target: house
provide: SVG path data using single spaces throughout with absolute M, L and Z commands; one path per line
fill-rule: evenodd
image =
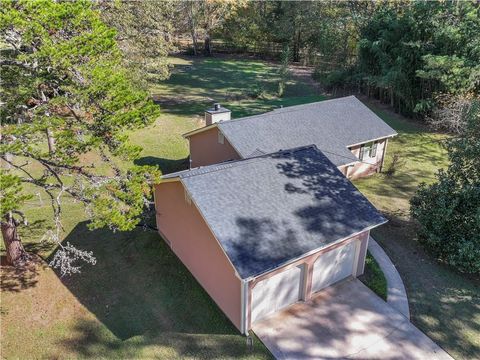
M 398 134 L 365 105 L 354 96 L 347 97 L 278 109 L 264 114 L 230 120 L 231 115 L 229 110 L 217 104 L 205 112 L 206 125 L 183 135 L 189 142 L 191 168 L 219 163 L 225 161 L 243 159 L 262 154 L 314 144 L 335 164 L 346 177 L 355 178 L 368 175 L 382 170 L 388 139 Z
M 258 155 L 164 175 L 161 182 L 155 186 L 156 219 L 159 233 L 219 307 L 239 330 L 246 334 L 253 323 L 293 303 L 310 299 L 312 294 L 334 283 L 351 276 L 355 277 L 363 273 L 370 230 L 387 221 L 351 183 L 331 160 L 339 158 L 325 154 L 313 145 Z M 240 154 L 247 154 L 247 143 L 239 149 Z M 270 150 L 274 144 L 264 142 L 264 151 Z M 249 120 L 239 120 L 231 123 L 244 123 L 248 128 Z M 225 137 L 229 137 L 234 129 L 225 131 Z M 279 110 L 278 114 L 286 114 L 285 110 Z

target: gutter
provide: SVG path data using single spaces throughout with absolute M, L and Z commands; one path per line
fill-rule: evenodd
M 182 134 L 182 137 L 187 138 L 195 134 L 211 129 L 218 126 L 216 125 L 219 123 L 213 123 L 213 124 L 202 127 L 191 131 L 186 133 Z
M 348 148 L 364 144 L 375 141 L 377 141 L 385 139 L 389 139 L 394 137 L 398 135 L 398 133 L 394 133 L 396 134 L 381 137 L 360 142 L 361 143 L 356 143 L 351 145 L 347 145 L 347 149 Z
M 356 236 L 364 232 L 369 231 L 388 222 L 386 218 L 383 222 L 373 225 L 340 239 L 312 250 L 297 257 L 289 260 L 273 268 L 267 270 L 263 272 L 252 276 L 247 279 L 254 280 L 278 269 L 289 265 L 299 260 L 301 260 L 322 250 L 327 249 L 348 239 Z

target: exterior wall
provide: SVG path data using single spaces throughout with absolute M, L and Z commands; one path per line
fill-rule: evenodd
M 383 164 L 384 154 L 388 140 L 387 138 L 382 140 L 378 141 L 376 156 L 372 158 L 366 157 L 361 163 L 360 161 L 351 166 L 345 167 L 347 168 L 346 175 L 348 179 L 354 179 L 370 175 L 376 172 L 380 172 Z M 350 148 L 351 152 L 358 158 L 359 156 L 361 144 Z
M 338 168 L 341 172 L 341 173 L 347 177 L 347 173 L 349 166 L 345 165 L 341 165 L 343 166 L 339 166 Z
M 251 315 L 252 291 L 256 284 L 261 281 L 293 267 L 301 265 L 305 266 L 303 286 L 304 284 L 304 290 L 302 298 L 304 301 L 308 301 L 312 296 L 312 280 L 314 264 L 318 257 L 327 252 L 330 251 L 354 241 L 360 241 L 357 260 L 357 268 L 355 274 L 352 274 L 356 277 L 362 275 L 364 270 L 364 265 L 367 251 L 369 235 L 370 231 L 368 230 L 328 247 L 317 252 L 270 272 L 262 275 L 252 280 L 248 284 L 247 317 L 247 329 L 251 329 Z
M 241 330 L 241 281 L 236 275 L 233 267 L 194 204 L 186 202 L 184 188 L 180 181 L 162 183 L 155 186 L 155 201 L 157 226 L 161 235 L 169 244 L 173 251 L 217 304 L 237 328 Z
M 224 142 L 222 145 L 218 141 L 218 136 L 219 130 L 215 126 L 214 128 L 189 136 L 190 154 L 190 168 L 201 166 L 204 166 L 223 162 L 229 160 L 237 160 L 241 158 L 225 137 Z

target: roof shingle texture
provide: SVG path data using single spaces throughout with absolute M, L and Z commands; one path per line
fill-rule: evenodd
M 258 275 L 278 267 L 313 250 L 321 248 L 337 240 L 345 238 L 372 226 L 378 225 L 386 221 L 371 204 L 315 146 L 310 146 L 248 159 L 209 166 L 171 174 L 165 177 L 179 177 L 242 279 Z
M 395 131 L 366 106 L 354 96 L 347 97 L 278 109 L 264 114 L 243 118 L 220 122 L 218 126 L 229 142 L 240 154 L 244 159 L 261 153 L 265 154 L 298 147 L 314 144 L 337 166 L 354 162 L 359 160 L 348 150 L 348 146 L 380 138 L 396 135 Z

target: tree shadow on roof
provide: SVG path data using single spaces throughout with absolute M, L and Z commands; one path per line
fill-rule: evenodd
M 273 174 L 275 189 L 259 189 L 258 197 L 252 197 L 252 209 L 257 216 L 252 216 L 247 209 L 242 210 L 242 216 L 237 216 L 235 230 L 224 233 L 232 235 L 222 240 L 227 252 L 242 277 L 257 275 L 280 266 L 296 258 L 334 242 L 351 236 L 372 226 L 382 224 L 385 220 L 368 201 L 321 152 L 314 147 L 310 147 L 271 155 L 276 162 L 276 170 L 281 176 Z M 270 160 L 265 166 L 272 166 Z M 276 187 L 283 184 L 283 189 Z M 270 211 L 273 206 L 276 210 Z M 270 181 L 266 181 L 267 187 Z

